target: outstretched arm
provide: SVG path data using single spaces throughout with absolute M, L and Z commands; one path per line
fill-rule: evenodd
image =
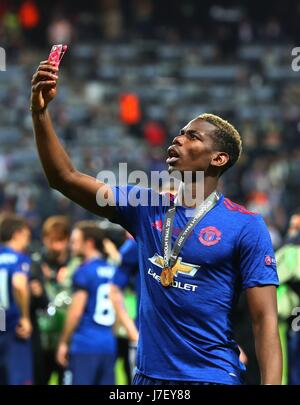
M 49 111 L 46 108 L 56 95 L 57 91 L 58 68 L 52 65 L 47 61 L 42 61 L 32 79 L 31 106 L 33 124 L 36 142 L 39 155 L 42 165 L 50 186 L 56 189 L 76 203 L 94 213 L 108 218 L 109 219 L 113 217 L 115 210 L 113 203 L 114 200 L 111 188 L 105 184 L 98 181 L 94 178 L 84 174 L 75 169 L 70 159 L 59 140 L 53 127 Z M 107 206 L 100 206 L 96 200 L 107 201 Z
M 257 358 L 259 364 L 261 376 L 261 384 L 267 384 L 277 385 L 281 384 L 282 374 L 282 358 L 281 347 L 278 329 L 277 316 L 276 287 L 271 285 L 268 286 L 247 288 L 247 297 L 253 328 Z

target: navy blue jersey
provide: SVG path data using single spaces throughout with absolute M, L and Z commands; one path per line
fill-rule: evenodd
M 115 313 L 111 302 L 109 298 L 109 285 L 116 269 L 104 260 L 99 258 L 95 258 L 84 263 L 76 270 L 73 276 L 73 287 L 75 291 L 82 289 L 88 292 L 88 300 L 82 317 L 79 324 L 74 333 L 71 340 L 70 351 L 73 353 L 114 353 L 116 349 L 116 344 L 112 329 L 115 319 Z
M 139 307 L 140 297 L 140 282 L 139 278 L 138 257 L 138 249 L 136 241 L 131 237 L 124 242 L 120 248 L 121 259 L 121 263 L 116 269 L 116 271 L 112 280 L 112 283 L 116 285 L 121 289 L 126 288 L 133 279 L 134 285 L 137 298 L 137 308 Z M 138 314 L 135 321 L 138 326 Z
M 20 316 L 19 309 L 15 301 L 13 294 L 12 279 L 14 274 L 19 272 L 25 274 L 29 279 L 30 262 L 30 258 L 23 253 L 19 253 L 10 248 L 6 247 L 2 245 L 0 248 L 0 308 L 3 308 L 5 310 L 6 330 L 11 330 L 15 328 L 19 320 Z
M 171 288 L 164 288 L 159 281 L 163 263 L 162 240 L 162 226 L 168 206 L 163 206 L 164 197 L 151 190 L 128 186 L 114 188 L 117 211 L 114 221 L 120 224 L 134 236 L 138 245 L 139 264 L 141 281 L 141 298 L 139 322 L 139 339 L 137 364 L 138 372 L 149 377 L 168 380 L 199 381 L 228 384 L 240 384 L 242 367 L 239 361 L 239 351 L 233 335 L 231 316 L 241 290 L 257 286 L 278 285 L 278 280 L 272 244 L 267 228 L 261 216 L 253 213 L 221 196 L 215 207 L 205 215 L 195 227 L 183 246 L 175 267 L 176 275 Z M 191 211 L 183 207 L 177 207 L 173 226 L 172 245 L 190 218 Z M 136 193 L 137 197 L 150 197 L 148 206 L 126 204 L 129 193 Z M 158 206 L 151 206 L 151 198 L 160 202 Z

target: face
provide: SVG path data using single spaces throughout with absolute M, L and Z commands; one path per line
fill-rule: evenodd
M 70 239 L 66 238 L 62 240 L 58 240 L 53 236 L 45 236 L 43 239 L 43 243 L 47 250 L 53 257 L 57 257 L 61 255 L 62 253 L 67 251 L 69 244 L 69 240 Z
M 296 214 L 291 217 L 290 222 L 288 233 L 289 236 L 292 237 L 296 235 L 300 230 L 300 215 L 299 215 Z
M 78 229 L 74 229 L 71 234 L 70 243 L 71 252 L 72 256 L 81 256 L 81 258 L 84 254 L 85 248 L 85 242 L 84 240 L 82 231 Z
M 16 232 L 14 237 L 18 244 L 20 252 L 21 251 L 25 251 L 27 248 L 30 242 L 31 238 L 31 233 L 30 229 L 26 227 Z
M 201 119 L 195 119 L 190 122 L 181 130 L 179 135 L 174 138 L 172 145 L 168 149 L 168 157 L 166 161 L 168 165 L 168 170 L 170 173 L 176 170 L 181 172 L 186 171 L 202 171 L 207 172 L 207 170 L 213 166 L 221 166 L 227 163 L 229 156 L 225 153 L 219 153 L 216 149 L 211 134 L 216 130 L 215 126 Z

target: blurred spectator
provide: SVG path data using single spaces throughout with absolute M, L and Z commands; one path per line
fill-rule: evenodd
M 136 94 L 132 93 L 124 93 L 120 95 L 120 118 L 123 123 L 127 125 L 136 125 L 140 122 L 141 118 L 140 102 L 139 98 Z
M 48 28 L 48 41 L 50 45 L 57 44 L 70 44 L 72 40 L 73 33 L 73 29 L 71 24 L 69 20 L 66 18 L 61 16 L 58 16 L 54 17 Z
M 159 123 L 155 121 L 149 121 L 145 123 L 144 128 L 144 136 L 147 141 L 148 142 L 150 147 L 163 146 L 165 145 L 166 139 L 166 134 L 165 130 L 160 123 Z
M 135 25 L 136 30 L 141 37 L 146 37 L 150 38 L 150 37 L 153 32 L 153 1 L 149 0 L 133 0 L 133 7 L 136 27 Z
M 35 28 L 39 25 L 40 21 L 39 11 L 36 4 L 33 0 L 25 0 L 21 5 L 19 11 L 19 17 L 22 28 L 26 30 L 30 30 Z
M 57 372 L 58 381 L 61 385 L 63 378 L 63 369 L 56 364 L 55 356 L 57 347 L 58 339 L 62 329 L 67 305 L 70 303 L 69 294 L 70 294 L 71 276 L 78 261 L 72 261 L 70 257 L 69 246 L 70 228 L 70 224 L 67 218 L 62 216 L 49 217 L 44 223 L 42 232 L 43 240 L 43 249 L 39 252 L 32 253 L 32 272 L 35 278 L 36 282 L 40 280 L 41 284 L 40 288 L 45 290 L 47 299 L 49 303 L 47 309 L 38 311 L 37 315 L 41 336 L 41 341 L 42 351 L 39 364 L 37 358 L 34 364 L 38 365 L 40 372 L 37 383 L 43 385 L 48 383 L 53 372 Z
M 293 309 L 300 306 L 300 208 L 291 216 L 285 243 L 276 253 L 279 280 L 281 284 L 278 291 L 278 308 L 280 318 L 287 324 L 287 345 L 288 357 L 287 361 L 288 385 L 300 385 L 300 336 L 299 331 L 293 330 L 292 325 L 292 313 Z
M 101 0 L 101 19 L 104 37 L 107 40 L 117 40 L 121 38 L 123 32 L 122 21 L 122 15 L 120 7 L 120 0 Z

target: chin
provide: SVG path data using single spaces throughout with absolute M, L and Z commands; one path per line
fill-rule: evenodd
M 168 166 L 168 170 L 167 168 L 169 175 L 170 175 L 174 178 L 179 180 L 180 181 L 182 180 L 183 176 L 184 170 L 181 169 L 181 168 L 173 166 Z
M 168 169 L 167 169 L 169 174 L 170 174 L 175 171 L 180 171 L 181 173 L 181 170 L 177 167 L 172 165 L 168 165 Z

